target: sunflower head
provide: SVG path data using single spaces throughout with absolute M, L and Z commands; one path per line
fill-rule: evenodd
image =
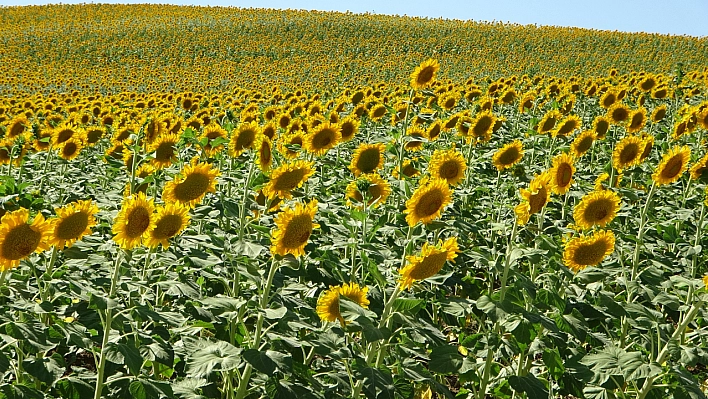
M 639 108 L 630 114 L 626 128 L 627 132 L 632 133 L 638 132 L 645 126 L 647 119 L 647 112 L 645 108 Z
M 193 162 L 185 167 L 179 176 L 165 184 L 162 196 L 162 200 L 166 202 L 178 202 L 190 208 L 194 207 L 202 201 L 207 192 L 216 192 L 216 177 L 220 175 L 219 170 L 204 162 L 200 163 Z
M 569 115 L 558 123 L 557 127 L 551 132 L 553 137 L 561 136 L 563 137 L 572 134 L 573 132 L 581 127 L 582 123 L 579 117 L 575 115 Z
M 374 172 L 383 167 L 384 161 L 384 152 L 386 148 L 384 143 L 368 144 L 365 143 L 360 145 L 354 153 L 352 160 L 348 168 L 357 176 Z
M 294 208 L 288 208 L 276 216 L 274 220 L 276 227 L 271 236 L 271 253 L 283 256 L 291 253 L 295 257 L 304 255 L 304 249 L 314 228 L 318 228 L 320 226 L 314 222 L 314 218 L 317 211 L 317 201 L 313 200 L 306 204 L 297 203 Z
M 412 88 L 417 90 L 425 88 L 431 85 L 435 78 L 435 75 L 439 69 L 439 64 L 437 60 L 432 59 L 428 59 L 419 65 L 413 72 L 410 77 L 410 84 Z
M 452 237 L 444 241 L 440 240 L 437 245 L 424 244 L 419 255 L 407 257 L 407 264 L 399 270 L 401 286 L 405 289 L 411 287 L 414 282 L 424 280 L 437 274 L 442 268 L 447 260 L 453 262 L 457 255 L 459 249 L 457 241 L 457 237 Z
M 153 199 L 148 199 L 144 193 L 139 193 L 124 199 L 121 209 L 114 221 L 113 227 L 114 241 L 123 249 L 129 250 L 143 243 L 144 238 L 149 231 L 154 227 L 155 219 L 153 214 L 155 208 Z
M 653 180 L 657 185 L 669 184 L 677 181 L 686 170 L 687 169 L 690 156 L 690 148 L 686 146 L 672 148 L 663 157 L 655 172 L 651 175 Z
M 263 192 L 267 198 L 272 199 L 277 197 L 287 199 L 292 198 L 292 190 L 301 187 L 308 178 L 314 174 L 313 166 L 315 162 L 309 162 L 301 160 L 297 160 L 291 163 L 284 164 L 273 170 L 271 173 L 270 179 L 263 188 Z
M 613 167 L 618 170 L 623 170 L 629 167 L 636 166 L 641 160 L 641 156 L 645 148 L 645 144 L 641 138 L 637 136 L 627 136 L 620 141 L 615 147 L 612 158 Z
M 367 299 L 368 287 L 361 287 L 355 283 L 346 283 L 340 286 L 331 287 L 318 299 L 317 303 L 316 312 L 322 321 L 333 322 L 339 320 L 343 327 L 346 323 L 340 312 L 340 296 L 343 296 L 364 308 L 368 308 L 369 300 Z
M 563 261 L 567 267 L 576 272 L 580 271 L 589 266 L 595 266 L 599 264 L 614 251 L 615 241 L 615 237 L 612 231 L 598 231 L 589 236 L 584 236 L 576 237 L 566 242 L 564 249 Z
M 189 208 L 179 203 L 169 203 L 164 206 L 158 207 L 154 219 L 154 224 L 152 229 L 148 231 L 145 237 L 145 245 L 151 248 L 154 248 L 161 244 L 163 248 L 169 247 L 169 239 L 181 233 L 189 225 Z
M 96 225 L 95 214 L 99 212 L 96 204 L 89 200 L 81 200 L 69 204 L 61 208 L 55 210 L 57 217 L 50 220 L 51 227 L 50 232 L 49 245 L 54 246 L 59 249 L 72 246 L 76 241 L 81 239 L 85 235 L 91 234 L 91 228 Z
M 440 217 L 444 209 L 452 200 L 452 192 L 448 185 L 447 181 L 443 179 L 424 179 L 408 201 L 406 203 L 406 208 L 404 212 L 409 226 L 414 226 L 419 222 L 427 224 Z
M 630 110 L 627 106 L 619 102 L 614 104 L 608 109 L 607 116 L 614 124 L 622 124 L 628 121 L 630 114 Z
M 306 148 L 309 152 L 319 156 L 326 154 L 329 150 L 337 145 L 341 139 L 341 129 L 338 125 L 325 122 L 317 126 L 306 138 Z
M 492 161 L 498 172 L 512 167 L 522 159 L 524 153 L 523 149 L 523 145 L 520 140 L 516 140 L 505 145 L 494 153 Z
M 585 154 L 591 147 L 593 143 L 596 138 L 596 133 L 590 130 L 586 130 L 579 134 L 574 140 L 571 145 L 571 154 L 576 158 L 578 158 Z
M 260 132 L 260 127 L 256 121 L 242 123 L 237 129 L 235 129 L 232 133 L 229 143 L 229 155 L 233 157 L 237 157 L 247 150 L 252 148 L 255 141 Z
M 428 168 L 430 175 L 435 179 L 445 179 L 450 186 L 454 186 L 460 183 L 464 177 L 467 166 L 463 155 L 455 149 L 451 149 L 447 150 L 436 150 L 430 160 Z
M 546 134 L 552 132 L 556 126 L 557 122 L 562 118 L 562 114 L 557 110 L 549 110 L 543 117 L 539 122 L 536 129 L 540 134 Z
M 18 210 L 5 213 L 0 220 L 0 270 L 5 271 L 18 266 L 21 260 L 26 258 L 35 252 L 42 252 L 49 248 L 48 241 L 50 234 L 50 223 L 43 218 L 42 214 L 37 214 L 31 223 L 29 223 L 29 210 L 22 208 Z
M 553 193 L 558 194 L 564 194 L 568 192 L 573 181 L 573 176 L 576 170 L 574 163 L 574 158 L 567 153 L 563 153 L 553 158 L 553 165 L 550 171 L 550 185 Z
M 207 157 L 213 156 L 222 151 L 224 147 L 224 143 L 227 142 L 228 132 L 216 123 L 211 123 L 206 126 L 199 137 L 201 146 L 204 153 Z
M 604 190 L 600 189 L 592 192 L 584 196 L 575 208 L 573 215 L 576 225 L 583 229 L 589 229 L 594 226 L 604 227 L 615 218 L 620 207 L 620 197 L 614 192 L 610 190 Z
M 356 180 L 349 183 L 346 190 L 347 198 L 348 198 L 347 203 L 350 207 L 353 205 L 352 200 L 362 204 L 367 198 L 367 206 L 377 207 L 381 204 L 385 203 L 391 192 L 390 184 L 377 174 L 373 173 L 371 174 L 363 174 Z

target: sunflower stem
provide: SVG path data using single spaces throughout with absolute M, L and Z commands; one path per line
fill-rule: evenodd
M 401 134 L 399 150 L 398 155 L 399 158 L 397 167 L 400 179 L 404 179 L 403 168 L 404 155 L 405 145 L 405 137 L 407 132 L 409 115 L 410 111 L 410 107 L 412 99 L 414 93 L 414 89 L 411 89 L 409 93 L 409 97 L 406 108 L 406 112 L 405 116 L 403 120 L 403 129 Z
M 245 222 L 246 210 L 247 198 L 252 177 L 255 166 L 255 162 L 250 162 L 249 171 L 245 182 L 243 194 L 242 199 L 240 216 L 239 225 L 239 241 L 242 241 L 245 228 Z M 266 202 L 266 206 L 268 205 Z
M 507 288 L 506 285 L 511 264 L 510 258 L 512 253 L 517 231 L 517 227 L 518 223 L 514 220 L 511 234 L 507 248 L 505 259 L 505 264 L 501 282 L 500 297 L 499 301 L 503 302 Z
M 53 272 L 53 267 L 56 261 L 58 256 L 58 252 L 55 245 L 53 246 L 51 256 L 44 273 L 44 279 L 42 280 L 50 279 Z M 44 301 L 49 301 L 51 300 L 49 296 L 50 290 L 50 285 L 47 281 L 43 281 L 43 286 L 40 292 L 40 298 Z
M 51 157 L 52 144 L 50 140 L 50 144 L 47 150 L 47 154 L 45 160 L 43 170 L 40 181 L 39 186 L 39 191 L 42 192 L 43 185 L 47 174 L 48 164 Z
M 104 376 L 107 359 L 106 358 L 106 349 L 110 335 L 113 318 L 113 308 L 107 307 L 105 315 L 103 328 L 104 328 L 97 374 L 96 386 L 94 394 L 94 399 L 100 399 L 104 385 Z M 120 279 L 121 257 L 122 252 L 120 250 L 117 254 L 113 273 L 111 279 L 111 284 L 108 296 L 108 299 L 112 299 L 115 296 L 118 284 L 118 280 Z
M 645 227 L 647 220 L 647 214 L 650 203 L 656 188 L 656 183 L 653 182 L 647 197 L 646 202 L 640 217 L 640 225 L 637 234 L 637 239 L 632 260 L 632 272 L 630 277 L 630 281 L 635 281 L 638 275 L 639 263 L 639 252 L 642 245 L 645 231 Z M 633 292 L 628 289 L 628 303 L 630 303 L 633 297 Z

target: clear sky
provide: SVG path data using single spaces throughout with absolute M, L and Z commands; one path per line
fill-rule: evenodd
M 453 18 L 466 20 L 511 22 L 523 24 L 554 25 L 634 32 L 645 32 L 708 37 L 708 0 L 567 0 L 563 1 L 536 0 L 352 0 L 345 2 L 318 0 L 162 0 L 153 3 L 271 8 L 349 11 L 357 13 L 366 12 L 415 16 Z M 0 5 L 20 5 L 56 3 L 60 1 L 33 0 L 0 0 Z M 110 3 L 141 3 L 152 2 L 145 0 L 103 0 L 95 2 Z M 80 3 L 89 1 L 63 0 L 62 3 Z

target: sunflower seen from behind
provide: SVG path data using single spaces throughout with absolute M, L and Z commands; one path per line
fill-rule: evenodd
M 216 192 L 216 177 L 220 175 L 220 171 L 209 164 L 204 162 L 200 163 L 193 162 L 190 164 L 186 165 L 179 175 L 165 184 L 162 195 L 162 200 L 166 203 L 173 202 L 177 202 L 186 206 L 191 209 L 200 203 L 208 192 Z
M 604 227 L 616 217 L 620 207 L 621 201 L 619 195 L 613 191 L 600 189 L 592 192 L 585 195 L 574 209 L 573 216 L 576 225 L 582 229 L 589 229 L 595 226 Z
M 413 72 L 410 76 L 410 85 L 413 89 L 418 90 L 423 89 L 431 85 L 434 80 L 435 80 L 435 76 L 440 67 L 438 61 L 433 59 L 428 59 L 415 68 Z
M 669 150 L 663 157 L 652 176 L 652 180 L 658 185 L 670 184 L 676 182 L 687 169 L 691 151 L 688 146 L 677 146 Z
M 425 224 L 429 224 L 434 220 L 439 219 L 444 209 L 452 200 L 452 191 L 449 187 L 445 179 L 423 179 L 418 187 L 411 197 L 406 203 L 406 208 L 404 212 L 406 215 L 406 220 L 411 227 L 415 226 L 418 222 Z
M 573 238 L 567 241 L 564 247 L 563 261 L 566 266 L 574 272 L 578 272 L 590 266 L 596 266 L 602 262 L 606 257 L 613 253 L 615 245 L 615 237 L 612 231 L 599 230 L 587 236 L 581 236 Z
M 414 282 L 424 280 L 437 274 L 442 268 L 447 260 L 453 262 L 459 252 L 457 237 L 452 237 L 444 241 L 439 240 L 436 246 L 428 243 L 424 243 L 419 255 L 412 256 L 408 256 L 406 265 L 399 270 L 400 277 L 399 281 L 403 289 L 410 288 Z
M 296 257 L 305 255 L 304 249 L 308 242 L 313 230 L 320 226 L 314 221 L 318 203 L 315 199 L 305 204 L 298 202 L 293 208 L 287 208 L 276 216 L 274 220 L 276 226 L 271 235 L 271 254 L 284 256 L 290 254 Z
M 188 226 L 190 218 L 189 213 L 189 208 L 179 203 L 170 203 L 158 207 L 155 214 L 153 228 L 148 231 L 145 237 L 145 245 L 150 248 L 156 248 L 159 244 L 164 248 L 169 248 L 169 240 L 182 232 Z
M 49 249 L 50 224 L 40 212 L 33 218 L 32 223 L 29 223 L 30 214 L 28 209 L 21 208 L 20 209 L 4 214 L 0 220 L 0 270 L 5 271 L 9 270 L 18 266 L 21 261 L 36 252 L 42 252 Z
M 49 239 L 48 244 L 58 249 L 62 249 L 70 247 L 77 241 L 86 235 L 91 234 L 91 228 L 96 225 L 95 215 L 99 210 L 96 204 L 90 200 L 80 200 L 59 208 L 55 209 L 56 218 L 50 219 L 50 230 L 51 234 Z
M 340 286 L 332 286 L 317 300 L 316 312 L 322 321 L 331 322 L 339 320 L 343 327 L 347 323 L 342 316 L 340 310 L 340 297 L 344 297 L 356 303 L 363 308 L 368 308 L 370 301 L 367 299 L 368 287 L 361 287 L 355 283 L 345 283 Z
M 363 143 L 354 152 L 349 168 L 357 177 L 363 174 L 367 174 L 375 172 L 384 166 L 384 152 L 386 148 L 385 144 L 381 143 L 369 144 Z
M 431 158 L 428 166 L 428 170 L 431 176 L 435 179 L 445 179 L 450 186 L 455 186 L 463 180 L 467 166 L 463 154 L 453 148 L 454 149 L 442 150 L 435 150 Z

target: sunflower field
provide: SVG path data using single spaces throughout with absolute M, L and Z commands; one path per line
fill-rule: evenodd
M 393 399 L 474 398 L 701 399 L 708 393 L 708 251 L 708 214 L 708 39 L 364 14 L 138 5 L 57 5 L 36 7 L 0 7 L 0 237 L 0 398 L 208 398 Z

